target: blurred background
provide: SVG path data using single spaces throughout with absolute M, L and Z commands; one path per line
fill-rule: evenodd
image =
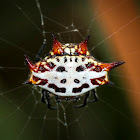
M 46 139 L 51 140 L 77 140 L 75 139 L 87 140 L 95 139 L 102 140 L 140 140 L 140 106 L 139 102 L 140 96 L 139 92 L 140 90 L 139 66 L 140 46 L 139 48 L 140 40 L 139 38 L 140 34 L 140 14 L 139 10 L 140 4 L 138 0 L 91 0 L 87 1 L 81 0 L 39 0 L 41 1 L 35 0 L 26 1 L 20 0 L 6 0 L 1 2 L 0 7 L 0 90 L 0 139 L 5 140 L 25 140 L 42 140 Z M 72 108 L 73 103 L 63 103 L 58 106 L 58 111 L 53 111 L 48 109 L 45 104 L 40 103 L 40 89 L 38 88 L 21 84 L 28 79 L 29 71 L 24 62 L 24 54 L 27 53 L 31 60 L 35 63 L 35 56 L 43 43 L 43 39 L 46 38 L 47 44 L 42 56 L 43 57 L 49 52 L 52 46 L 52 39 L 51 35 L 54 31 L 59 41 L 63 43 L 73 42 L 78 43 L 83 41 L 88 34 L 90 37 L 88 47 L 94 57 L 98 60 L 102 62 L 125 61 L 125 64 L 110 71 L 109 76 L 114 85 L 107 85 L 97 88 L 97 93 L 99 97 L 99 102 L 88 104 L 88 107 L 77 109 Z M 41 24 L 44 20 L 44 28 Z M 41 17 L 43 17 L 43 21 L 41 21 Z M 44 30 L 46 34 L 42 34 Z

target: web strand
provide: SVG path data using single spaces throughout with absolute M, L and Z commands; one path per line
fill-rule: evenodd
M 140 18 L 140 16 L 136 16 L 138 17 L 135 17 L 125 24 L 125 25 L 121 27 L 110 35 L 104 39 L 92 48 L 90 51 L 93 51 L 96 47 L 100 45 L 104 42 L 109 39 L 116 34 L 121 31 L 125 28 L 130 24 Z
M 42 30 L 44 31 L 42 31 L 44 39 L 43 42 L 43 44 L 46 44 L 46 34 L 45 36 L 46 32 L 45 31 L 44 18 L 41 8 L 39 1 L 40 0 L 35 0 L 36 4 L 40 14 L 40 22 L 41 20 Z

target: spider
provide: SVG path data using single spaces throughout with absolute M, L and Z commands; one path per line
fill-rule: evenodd
M 87 47 L 89 36 L 82 42 L 78 44 L 72 43 L 61 44 L 56 38 L 54 34 L 52 34 L 53 40 L 53 45 L 52 49 L 49 54 L 45 58 L 41 60 L 40 56 L 43 50 L 46 45 L 46 43 L 42 46 L 36 56 L 36 63 L 34 64 L 30 61 L 27 55 L 25 55 L 25 60 L 30 70 L 30 74 L 29 79 L 26 83 L 36 85 L 42 88 L 42 95 L 41 102 L 46 103 L 49 109 L 57 109 L 54 107 L 52 107 L 51 102 L 50 96 L 51 94 L 55 95 L 55 98 L 58 103 L 62 101 L 63 100 L 70 100 L 77 101 L 83 94 L 85 97 L 83 103 L 76 106 L 75 107 L 77 108 L 82 107 L 87 105 L 87 103 L 96 102 L 98 99 L 97 94 L 96 96 L 95 88 L 101 85 L 108 84 L 110 83 L 108 79 L 108 73 L 111 69 L 124 63 L 125 62 L 121 62 L 103 63 L 98 61 L 92 56 L 90 54 Z M 92 94 L 94 98 L 95 99 L 91 100 L 88 99 L 91 93 L 92 90 Z

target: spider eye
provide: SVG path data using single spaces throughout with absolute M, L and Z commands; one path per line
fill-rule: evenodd
M 65 68 L 66 67 L 60 66 L 56 69 L 57 72 L 61 72 L 66 71 Z
M 80 72 L 85 70 L 86 69 L 82 66 L 78 66 L 76 69 L 77 72 Z

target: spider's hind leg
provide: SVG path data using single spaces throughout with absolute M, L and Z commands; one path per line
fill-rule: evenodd
M 40 56 L 46 45 L 46 42 L 43 42 L 43 44 L 39 50 L 36 56 L 36 60 L 35 58 L 36 62 L 40 61 Z
M 59 103 L 61 102 L 61 98 L 60 100 L 59 96 L 56 95 L 55 98 L 56 102 Z
M 50 94 L 49 96 L 50 92 L 44 89 L 42 91 L 42 95 L 41 102 L 47 104 L 48 108 L 54 110 L 56 110 L 56 108 L 51 106 Z
M 94 99 L 88 101 L 90 93 L 90 91 L 85 94 L 85 96 L 83 104 L 77 105 L 73 107 L 78 108 L 83 107 L 87 105 L 87 103 L 95 102 L 98 101 L 98 97 L 96 93 L 95 89 L 93 89 L 92 92 Z
M 90 94 L 90 92 L 87 92 L 85 95 L 84 101 L 83 104 L 78 105 L 74 106 L 74 108 L 78 108 L 86 106 L 88 102 L 88 98 Z
M 96 90 L 94 89 L 92 90 L 92 94 L 94 98 L 94 99 L 88 101 L 88 103 L 94 102 L 98 101 L 98 97 L 96 93 Z

